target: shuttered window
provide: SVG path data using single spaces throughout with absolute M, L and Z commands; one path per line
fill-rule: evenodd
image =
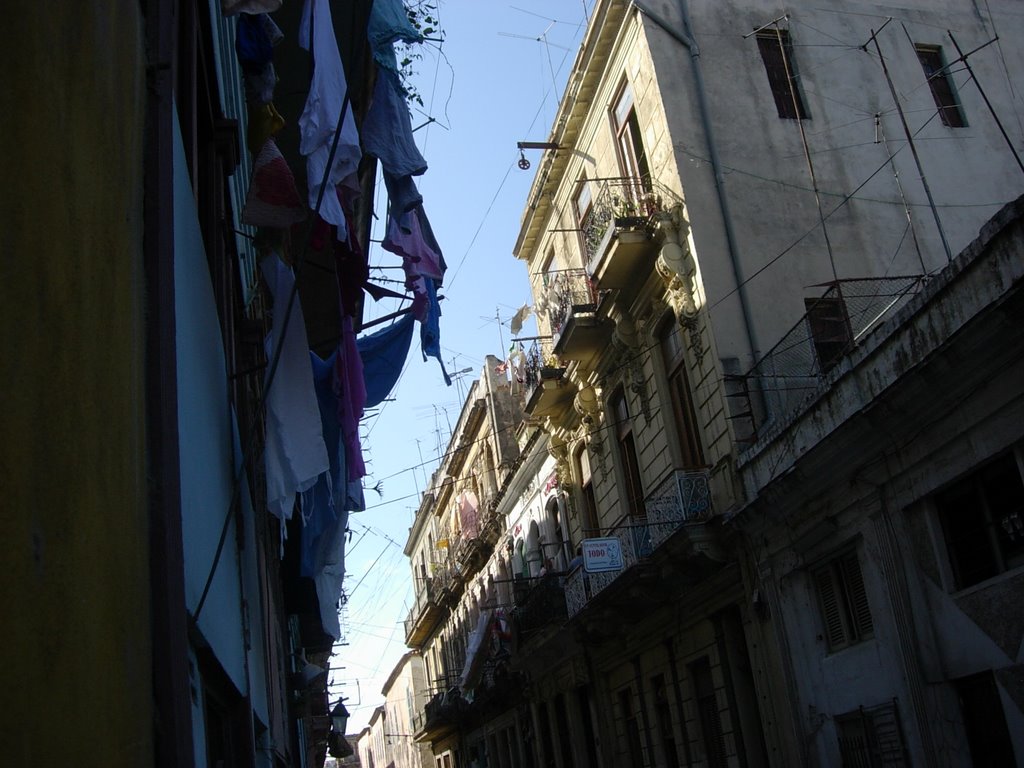
M 724 733 L 709 658 L 703 657 L 689 666 L 693 682 L 696 704 L 707 764 L 711 768 L 727 768 L 728 762 Z
M 907 765 L 907 757 L 896 699 L 884 704 L 868 708 L 862 707 L 855 711 L 835 716 L 835 723 L 841 759 L 843 768 L 873 768 L 878 765 L 893 768 Z
M 843 553 L 815 569 L 812 574 L 819 601 L 825 638 L 830 652 L 837 651 L 873 636 L 873 625 L 870 609 L 856 552 L 851 550 Z

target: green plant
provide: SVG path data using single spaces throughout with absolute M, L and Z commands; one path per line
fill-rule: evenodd
M 408 102 L 424 106 L 423 98 L 413 80 L 416 73 L 416 65 L 424 58 L 419 43 L 400 43 L 395 44 L 395 50 L 398 61 L 398 72 L 404 96 Z M 412 0 L 404 6 L 410 22 L 423 39 L 443 40 L 444 34 L 440 29 L 437 14 L 437 6 L 428 0 Z

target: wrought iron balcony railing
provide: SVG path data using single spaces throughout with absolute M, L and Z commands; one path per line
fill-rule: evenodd
M 553 623 L 563 621 L 566 617 L 566 606 L 563 588 L 558 575 L 553 573 L 539 579 L 522 582 L 524 588 L 515 590 L 515 612 L 521 634 L 527 635 Z
M 859 342 L 864 336 L 893 314 L 921 289 L 924 276 L 914 275 L 899 277 L 845 279 L 822 285 L 827 289 L 820 297 L 805 300 L 806 312 L 799 322 L 742 377 L 747 390 L 759 389 L 763 394 L 768 414 L 757 427 L 759 432 L 768 422 L 781 422 L 826 386 L 827 375 Z
M 613 227 L 617 230 L 649 228 L 653 216 L 679 202 L 678 196 L 660 184 L 649 179 L 622 177 L 595 180 L 599 185 L 590 212 L 581 226 L 585 263 L 590 263 L 598 253 L 609 229 Z
M 574 311 L 584 307 L 592 311 L 598 301 L 598 296 L 589 274 L 584 269 L 569 269 L 550 272 L 546 276 L 545 294 L 547 319 L 552 336 L 557 338 L 563 331 L 567 322 Z
M 533 393 L 546 379 L 560 379 L 564 369 L 560 366 L 548 364 L 552 361 L 549 351 L 550 345 L 542 347 L 535 340 L 525 353 L 522 369 L 522 383 L 526 401 L 529 402 Z
M 596 596 L 638 563 L 648 558 L 677 530 L 685 523 L 707 520 L 712 511 L 708 473 L 704 471 L 675 470 L 645 500 L 646 518 L 628 517 L 606 534 L 619 540 L 623 563 L 622 570 L 600 573 L 587 573 L 580 567 L 566 577 L 564 588 L 568 618 L 575 616 Z

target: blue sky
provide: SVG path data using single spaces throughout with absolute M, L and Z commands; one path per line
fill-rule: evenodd
M 486 354 L 502 356 L 510 338 L 508 321 L 517 308 L 530 300 L 526 266 L 511 256 L 526 198 L 541 152 L 526 152 L 534 168 L 519 170 L 517 141 L 546 141 L 568 73 L 581 41 L 592 0 L 513 0 L 513 4 L 476 0 L 441 0 L 438 12 L 445 42 L 425 44 L 414 82 L 425 103 L 413 109 L 413 126 L 436 120 L 416 130 L 417 143 L 431 167 L 418 183 L 427 213 L 448 264 L 442 302 L 441 345 L 448 372 L 471 369 L 446 388 L 435 360 L 422 362 L 417 340 L 393 399 L 364 421 L 363 432 L 370 472 L 366 486 L 382 483 L 383 496 L 367 491 L 367 511 L 351 517 L 352 538 L 348 551 L 346 590 L 351 597 L 341 625 L 348 645 L 338 649 L 332 663 L 331 694 L 347 696 L 351 733 L 365 726 L 374 708 L 383 702 L 379 689 L 405 649 L 403 623 L 411 603 L 412 591 L 409 564 L 402 552 L 419 498 L 458 418 L 468 386 L 479 373 Z M 369 257 L 370 265 L 398 266 L 398 259 L 373 243 Z M 368 306 L 367 320 L 394 310 L 395 305 Z M 382 222 L 387 207 L 382 185 L 375 209 Z M 373 271 L 373 278 L 401 279 L 400 270 Z M 382 238 L 380 222 L 371 238 Z

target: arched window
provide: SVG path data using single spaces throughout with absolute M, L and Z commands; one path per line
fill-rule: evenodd
M 545 507 L 545 515 L 543 537 L 545 542 L 543 555 L 545 563 L 550 559 L 554 569 L 560 571 L 565 570 L 569 559 L 566 555 L 566 526 L 563 525 L 564 509 L 560 493 L 550 497 Z
M 523 539 L 519 538 L 516 542 L 513 557 L 513 571 L 517 576 L 528 577 L 529 573 L 526 556 L 525 544 Z
M 537 522 L 533 519 L 530 523 L 526 540 L 526 559 L 528 567 L 528 575 L 534 577 L 538 577 L 543 563 L 543 557 L 541 549 L 541 541 L 540 530 Z
M 511 572 L 508 565 L 508 561 L 504 558 L 500 558 L 498 565 L 498 601 L 500 606 L 504 607 L 511 605 L 511 590 L 509 582 L 511 577 Z

